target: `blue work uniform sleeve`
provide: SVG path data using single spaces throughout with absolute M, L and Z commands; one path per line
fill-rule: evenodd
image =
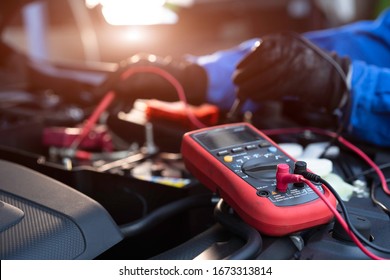
M 189 57 L 189 59 L 202 66 L 206 70 L 208 77 L 208 84 L 207 101 L 212 104 L 216 105 L 223 110 L 228 110 L 232 105 L 236 96 L 235 91 L 235 87 L 232 80 L 232 75 L 241 59 L 246 55 L 255 47 L 258 40 L 255 38 L 244 42 L 237 46 L 230 49 L 222 50 L 209 55 L 194 57 Z M 245 107 L 251 108 L 256 105 L 250 104 Z
M 378 67 L 374 65 L 370 65 L 362 61 L 354 61 L 352 68 L 352 104 L 350 119 L 348 128 L 350 133 L 363 140 L 382 146 L 390 147 L 390 68 L 386 68 Z
M 390 10 L 386 10 L 376 21 L 361 21 L 338 28 L 306 33 L 304 36 L 318 46 L 328 51 L 334 51 L 340 55 L 347 55 L 351 60 L 351 78 L 350 82 L 351 92 L 351 108 L 348 128 L 350 133 L 362 140 L 382 146 L 390 146 Z
M 366 141 L 383 146 L 390 146 L 390 10 L 386 10 L 376 21 L 361 21 L 341 27 L 305 33 L 304 36 L 322 49 L 350 57 L 352 69 L 350 82 L 351 92 L 351 108 L 348 128 L 350 133 Z M 210 55 L 191 58 L 197 63 L 205 68 L 208 74 L 209 84 L 207 96 L 207 101 L 218 106 L 222 109 L 229 109 L 235 100 L 235 88 L 231 78 L 237 64 L 245 55 L 249 53 L 258 41 L 258 39 L 253 39 L 245 42 L 232 49 L 222 50 Z M 248 102 L 243 110 L 256 108 L 253 103 Z

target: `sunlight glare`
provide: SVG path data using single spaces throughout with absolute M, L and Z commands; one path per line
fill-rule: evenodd
M 102 12 L 105 19 L 110 25 L 142 25 L 165 24 L 172 24 L 177 22 L 177 15 L 172 11 L 164 7 L 165 0 L 150 0 L 146 1 L 142 0 L 100 0 L 100 4 L 102 5 Z

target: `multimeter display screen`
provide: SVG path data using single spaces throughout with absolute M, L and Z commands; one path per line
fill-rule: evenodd
M 243 144 L 261 139 L 260 137 L 247 127 L 241 127 L 236 127 L 224 129 L 219 129 L 197 134 L 193 136 L 208 149 L 213 150 L 235 145 Z

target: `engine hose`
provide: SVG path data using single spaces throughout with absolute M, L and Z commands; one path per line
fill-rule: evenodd
M 231 214 L 227 213 L 228 205 L 221 198 L 214 209 L 214 214 L 217 221 L 228 229 L 235 234 L 236 234 L 247 242 L 238 250 L 227 257 L 226 259 L 231 260 L 238 260 L 253 259 L 261 252 L 263 243 L 262 238 L 259 232 L 235 216 Z
M 211 194 L 205 194 L 203 195 L 199 195 L 187 197 L 170 203 L 163 206 L 155 210 L 146 216 L 140 219 L 120 226 L 120 229 L 125 239 L 139 234 L 147 230 L 152 228 L 167 219 L 179 213 L 196 207 L 211 206 L 213 205 L 212 196 Z

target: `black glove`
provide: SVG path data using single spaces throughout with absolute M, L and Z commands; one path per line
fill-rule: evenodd
M 137 99 L 156 99 L 164 101 L 178 101 L 179 99 L 177 92 L 173 85 L 164 78 L 157 74 L 144 71 L 138 67 L 149 66 L 158 68 L 172 75 L 182 86 L 188 103 L 195 105 L 201 104 L 205 102 L 207 85 L 207 76 L 205 70 L 200 66 L 185 60 L 174 60 L 170 57 L 160 57 L 149 54 L 137 54 L 121 62 L 118 70 L 114 78 L 110 78 L 111 87 L 115 90 L 120 98 L 126 102 L 132 102 Z M 119 77 L 129 69 L 137 69 L 141 72 L 132 74 L 124 80 Z
M 335 64 L 339 66 L 339 70 L 345 74 L 348 70 L 350 62 L 348 58 L 342 58 L 334 54 L 328 54 L 313 46 L 297 35 L 293 34 L 277 34 L 264 37 L 256 48 L 239 63 L 233 77 L 234 82 L 237 86 L 238 93 L 238 99 L 244 100 L 248 98 L 259 102 L 269 100 L 273 100 L 296 99 L 302 102 L 320 107 L 330 112 L 339 107 L 345 92 L 345 82 L 342 76 L 325 56 L 333 58 Z

